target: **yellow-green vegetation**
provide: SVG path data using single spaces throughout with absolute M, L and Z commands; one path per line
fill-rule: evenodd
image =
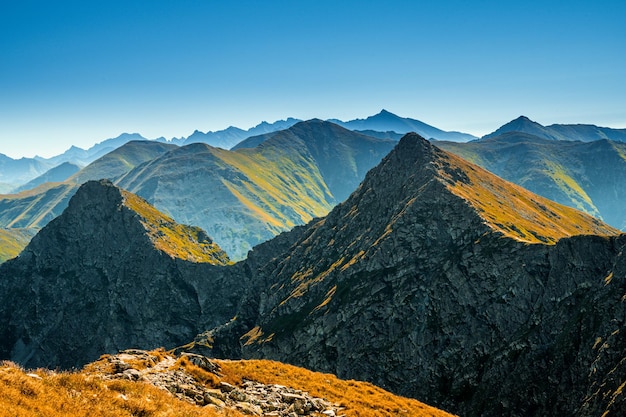
M 124 204 L 140 216 L 141 221 L 154 245 L 158 249 L 174 258 L 178 258 L 193 262 L 224 265 L 230 262 L 227 255 L 214 243 L 210 241 L 202 229 L 177 223 L 141 198 L 127 191 L 121 190 L 124 200 Z
M 66 183 L 45 183 L 33 189 L 24 191 L 17 194 L 0 196 L 0 223 L 3 227 L 12 228 L 40 228 L 44 226 L 64 209 L 67 203 L 78 187 L 77 185 Z
M 0 417 L 28 417 L 37 416 L 56 417 L 67 416 L 78 417 L 82 416 L 123 417 L 139 416 L 146 417 L 168 417 L 181 416 L 194 417 L 241 416 L 242 414 L 230 410 L 219 413 L 209 408 L 202 408 L 177 399 L 168 392 L 146 383 L 121 380 L 106 380 L 85 372 L 63 372 L 59 373 L 41 369 L 29 372 L 7 361 L 0 366 Z
M 296 153 L 289 156 L 274 149 L 265 149 L 261 152 L 255 149 L 242 149 L 235 151 L 229 151 L 216 148 L 211 148 L 213 155 L 226 165 L 238 171 L 246 177 L 246 181 L 222 179 L 223 183 L 254 216 L 279 231 L 289 229 L 296 225 L 294 214 L 301 220 L 298 224 L 305 223 L 316 217 L 326 215 L 333 208 L 332 196 L 325 184 L 318 169 L 307 159 Z M 280 207 L 289 207 L 293 212 L 286 212 Z
M 440 166 L 439 170 L 442 177 L 446 179 L 447 187 L 456 195 L 464 199 L 477 209 L 478 213 L 489 227 L 502 233 L 506 236 L 529 243 L 544 243 L 553 244 L 562 238 L 577 235 L 616 235 L 620 232 L 595 218 L 572 208 L 561 205 L 532 193 L 521 187 L 503 180 L 483 169 L 467 162 L 456 155 L 448 154 L 448 166 Z M 453 178 L 451 167 L 460 168 L 467 176 L 466 180 Z
M 369 383 L 350 380 L 342 380 L 331 374 L 317 373 L 293 366 L 266 360 L 244 360 L 242 361 L 217 361 L 220 365 L 225 381 L 235 385 L 241 384 L 244 379 L 251 380 L 267 384 L 277 384 L 305 391 L 316 397 L 324 398 L 333 403 L 340 404 L 346 408 L 343 412 L 346 417 L 390 416 L 450 416 L 450 414 L 422 403 L 418 401 L 394 395 Z
M 0 229 L 0 263 L 17 256 L 27 245 L 34 234 L 34 230 L 20 229 Z
M 585 210 L 585 206 L 579 202 L 580 197 L 587 205 L 595 208 L 594 203 L 581 186 L 571 177 L 563 166 L 555 162 L 549 161 L 545 161 L 546 167 L 546 173 L 554 182 L 572 201 L 577 203 L 577 208 L 580 210 Z

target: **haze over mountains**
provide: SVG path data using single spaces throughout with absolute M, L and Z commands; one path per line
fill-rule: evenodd
M 198 224 L 210 233 L 234 259 L 242 259 L 251 247 L 314 216 L 324 215 L 336 203 L 346 198 L 372 166 L 390 149 L 391 143 L 369 156 L 372 136 L 396 140 L 401 134 L 390 131 L 365 130 L 370 139 L 339 146 L 329 153 L 324 147 L 336 140 L 331 129 L 306 132 L 301 128 L 297 133 L 289 130 L 268 133 L 248 138 L 238 143 L 232 150 L 254 147 L 278 134 L 284 142 L 293 141 L 295 136 L 305 138 L 309 148 L 296 150 L 290 145 L 276 145 L 293 156 L 298 152 L 310 153 L 315 162 L 307 164 L 313 171 L 299 177 L 306 182 L 321 175 L 331 197 L 318 190 L 317 195 L 299 215 L 292 211 L 294 201 L 289 202 L 282 196 L 303 191 L 289 188 L 298 183 L 273 185 L 273 197 L 267 195 L 266 184 L 258 184 L 249 189 L 249 184 L 234 197 L 217 192 L 213 198 L 218 204 L 189 203 L 196 200 L 189 192 L 199 185 L 185 178 L 185 171 L 193 167 L 176 168 L 176 163 L 167 162 L 169 171 L 181 171 L 173 175 L 183 187 L 171 193 L 181 198 L 168 195 L 172 189 L 169 175 L 162 175 L 156 162 L 140 174 L 137 170 L 133 173 L 133 189 L 178 220 L 187 223 Z M 623 130 L 583 125 L 554 125 L 544 127 L 522 116 L 482 139 L 463 142 L 440 141 L 440 146 L 457 153 L 501 176 L 555 201 L 578 208 L 602 219 L 619 228 L 626 228 L 626 210 L 621 200 L 624 190 L 624 147 L 622 142 L 608 141 L 597 137 L 622 138 Z M 0 226 L 7 228 L 4 233 L 9 240 L 14 228 L 39 228 L 60 214 L 79 185 L 87 180 L 105 178 L 117 181 L 132 169 L 169 151 L 174 151 L 184 139 L 145 141 L 131 141 L 141 136 L 124 134 L 96 145 L 86 151 L 73 148 L 56 158 L 60 161 L 77 154 L 84 161 L 113 149 L 78 172 L 75 166 L 67 161 L 16 189 L 21 193 L 0 198 Z M 377 115 L 342 123 L 357 128 L 394 129 L 398 130 L 430 128 L 429 134 L 438 134 L 441 139 L 450 132 L 444 132 L 413 119 L 399 117 L 384 110 Z M 39 159 L 5 160 L 5 177 L 24 175 L 16 166 L 26 167 L 28 174 L 43 161 Z M 263 122 L 246 133 L 263 132 L 295 123 L 295 118 L 270 124 Z M 223 131 L 195 137 L 219 142 L 220 134 L 242 133 L 241 129 L 230 128 Z M 567 132 L 590 143 L 565 140 L 553 132 Z M 25 245 L 23 233 L 16 229 L 12 247 Z M 283 175 L 291 176 L 280 163 L 273 162 L 273 169 L 283 170 Z M 268 171 L 257 160 L 256 171 Z M 247 181 L 255 182 L 255 175 L 247 175 Z M 355 165 L 354 157 L 361 158 L 360 166 Z M 219 182 L 214 188 L 218 190 L 225 185 Z M 235 202 L 234 210 L 226 201 Z M 196 158 L 196 163 L 202 164 L 202 158 Z M 204 162 L 212 165 L 211 157 Z M 128 176 L 124 184 L 131 184 Z M 194 147 L 199 153 L 204 148 Z
M 104 352 L 127 347 L 181 346 L 192 333 L 199 333 L 188 349 L 224 357 L 267 357 L 346 377 L 363 379 L 462 415 L 618 415 L 626 409 L 621 385 L 626 378 L 623 362 L 626 344 L 622 334 L 626 269 L 624 234 L 588 215 L 539 197 L 427 142 L 416 135 L 406 135 L 350 196 L 327 215 L 256 246 L 245 260 L 233 265 L 194 261 L 175 248 L 193 248 L 194 240 L 160 249 L 154 240 L 181 228 L 153 212 L 145 204 L 107 182 L 89 182 L 81 188 L 66 211 L 42 230 L 20 257 L 0 265 L 1 354 L 30 366 L 78 365 Z M 222 253 L 214 246 L 210 253 Z

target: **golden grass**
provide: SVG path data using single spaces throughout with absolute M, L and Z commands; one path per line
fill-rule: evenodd
M 23 229 L 6 229 L 0 228 L 0 263 L 17 256 L 28 244 L 34 233 Z
M 117 379 L 109 380 L 101 377 L 111 373 L 109 355 L 104 355 L 97 361 L 88 365 L 81 372 L 54 372 L 42 369 L 27 371 L 10 362 L 1 362 L 0 367 L 0 417 L 47 416 L 51 417 L 84 416 L 124 417 L 128 416 L 155 417 L 184 416 L 189 417 L 242 417 L 238 411 L 231 409 L 216 410 L 209 407 L 201 407 L 178 399 L 168 392 L 146 383 Z M 198 367 L 182 356 L 169 366 L 169 370 L 183 370 L 207 388 L 219 387 L 220 381 L 239 386 L 245 379 L 267 384 L 277 384 L 300 390 L 345 408 L 342 412 L 346 417 L 359 416 L 432 416 L 443 417 L 449 414 L 415 400 L 396 396 L 369 383 L 341 380 L 333 375 L 313 372 L 293 366 L 265 360 L 240 361 L 216 360 L 221 369 L 219 376 Z M 170 354 L 161 349 L 149 353 L 150 360 L 162 361 Z M 136 369 L 155 366 L 153 362 L 125 362 Z
M 535 194 L 519 186 L 504 180 L 478 166 L 469 163 L 455 155 L 447 153 L 449 165 L 439 167 L 440 175 L 446 179 L 446 185 L 448 189 L 471 204 L 489 227 L 500 232 L 507 236 L 523 242 L 553 244 L 562 238 L 578 235 L 618 235 L 620 231 L 581 211 L 559 204 Z M 462 179 L 454 178 L 453 171 L 459 168 L 468 178 Z
M 83 373 L 58 373 L 42 370 L 28 372 L 10 363 L 4 362 L 0 368 L 0 417 L 30 417 L 35 416 L 58 417 L 90 417 L 94 416 L 113 417 L 168 417 L 178 416 L 193 417 L 242 416 L 233 411 L 216 412 L 209 408 L 201 408 L 177 399 L 167 392 L 146 383 L 117 380 L 108 381 Z
M 308 392 L 312 396 L 324 398 L 332 403 L 340 405 L 346 409 L 342 412 L 346 417 L 419 416 L 435 416 L 439 417 L 450 416 L 450 414 L 415 400 L 394 395 L 369 383 L 350 380 L 341 380 L 331 374 L 316 373 L 305 369 L 272 361 L 263 360 L 225 361 L 220 360 L 221 371 L 224 375 L 224 380 L 234 385 L 240 385 L 244 379 L 267 384 L 277 384 Z
M 329 201 L 332 197 L 315 166 L 305 159 L 300 157 L 293 160 L 274 151 L 265 149 L 264 153 L 248 149 L 242 149 L 235 151 L 228 151 L 217 148 L 211 148 L 212 153 L 223 163 L 237 170 L 248 179 L 243 182 L 229 182 L 225 184 L 232 193 L 253 213 L 261 220 L 273 226 L 282 225 L 281 229 L 286 229 L 294 226 L 293 219 L 280 208 L 289 206 L 304 224 L 314 217 L 318 217 L 326 214 L 332 209 L 332 205 Z
M 156 248 L 174 258 L 178 258 L 193 262 L 224 265 L 230 263 L 226 254 L 214 243 L 199 242 L 199 237 L 203 232 L 200 228 L 179 224 L 136 195 L 123 190 L 121 190 L 124 200 L 124 204 L 142 217 L 141 221 Z

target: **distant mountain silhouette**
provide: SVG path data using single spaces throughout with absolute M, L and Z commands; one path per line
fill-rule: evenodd
M 400 134 L 404 134 L 410 132 L 415 132 L 426 138 L 431 138 L 439 140 L 445 140 L 465 142 L 477 139 L 475 136 L 458 132 L 448 132 L 434 127 L 415 119 L 403 118 L 383 109 L 379 114 L 362 119 L 357 119 L 345 122 L 334 119 L 328 120 L 348 129 L 362 131 L 371 130 L 381 132 L 385 132 L 392 131 Z
M 0 186 L 3 192 L 10 192 L 15 188 L 36 178 L 44 173 L 55 165 L 32 158 L 14 159 L 0 153 Z
M 579 141 L 588 142 L 606 139 L 615 141 L 626 142 L 626 129 L 615 129 L 582 124 L 556 124 L 545 126 L 531 120 L 525 116 L 521 116 L 516 119 L 500 127 L 494 132 L 482 137 L 481 140 L 487 139 L 501 135 L 505 133 L 516 132 L 525 133 L 549 140 L 574 141 Z
M 246 138 L 253 136 L 272 132 L 286 129 L 301 121 L 293 118 L 288 118 L 285 120 L 280 120 L 270 124 L 265 121 L 252 128 L 245 130 L 232 126 L 220 131 L 210 132 L 204 133 L 197 130 L 191 135 L 184 140 L 183 145 L 194 143 L 205 143 L 217 148 L 230 149 Z

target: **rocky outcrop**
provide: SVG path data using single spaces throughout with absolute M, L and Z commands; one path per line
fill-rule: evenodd
M 124 192 L 107 181 L 94 182 L 84 184 L 73 198 L 64 213 L 36 235 L 19 257 L 3 264 L 0 270 L 0 355 L 27 366 L 73 367 L 96 359 L 100 354 L 130 347 L 172 347 L 185 342 L 207 325 L 217 325 L 234 316 L 237 300 L 230 294 L 235 286 L 244 284 L 240 280 L 227 284 L 217 266 L 228 263 L 228 257 L 199 229 L 178 225 L 137 197 Z M 213 297 L 223 297 L 223 303 L 215 303 Z
M 207 406 L 218 411 L 235 410 L 244 414 L 271 417 L 290 416 L 323 416 L 332 417 L 342 415 L 343 407 L 297 389 L 275 384 L 265 384 L 245 379 L 237 386 L 224 381 L 220 364 L 200 355 L 183 353 L 179 358 L 162 351 L 151 352 L 132 349 L 123 351 L 115 355 L 105 356 L 98 361 L 88 366 L 88 372 L 106 380 L 119 379 L 146 382 L 169 392 L 179 399 L 201 406 Z M 205 372 L 199 378 L 197 368 Z
M 410 396 L 466 416 L 593 415 L 624 412 L 620 385 L 626 380 L 623 328 L 626 312 L 622 298 L 626 292 L 624 248 L 626 237 L 597 220 L 536 196 L 438 149 L 419 137 L 408 135 L 380 165 L 369 173 L 359 189 L 326 217 L 297 231 L 296 241 L 281 255 L 255 265 L 253 282 L 264 283 L 248 296 L 235 321 L 198 337 L 197 342 L 214 340 L 214 353 L 275 359 L 349 378 L 364 379 L 401 394 Z

